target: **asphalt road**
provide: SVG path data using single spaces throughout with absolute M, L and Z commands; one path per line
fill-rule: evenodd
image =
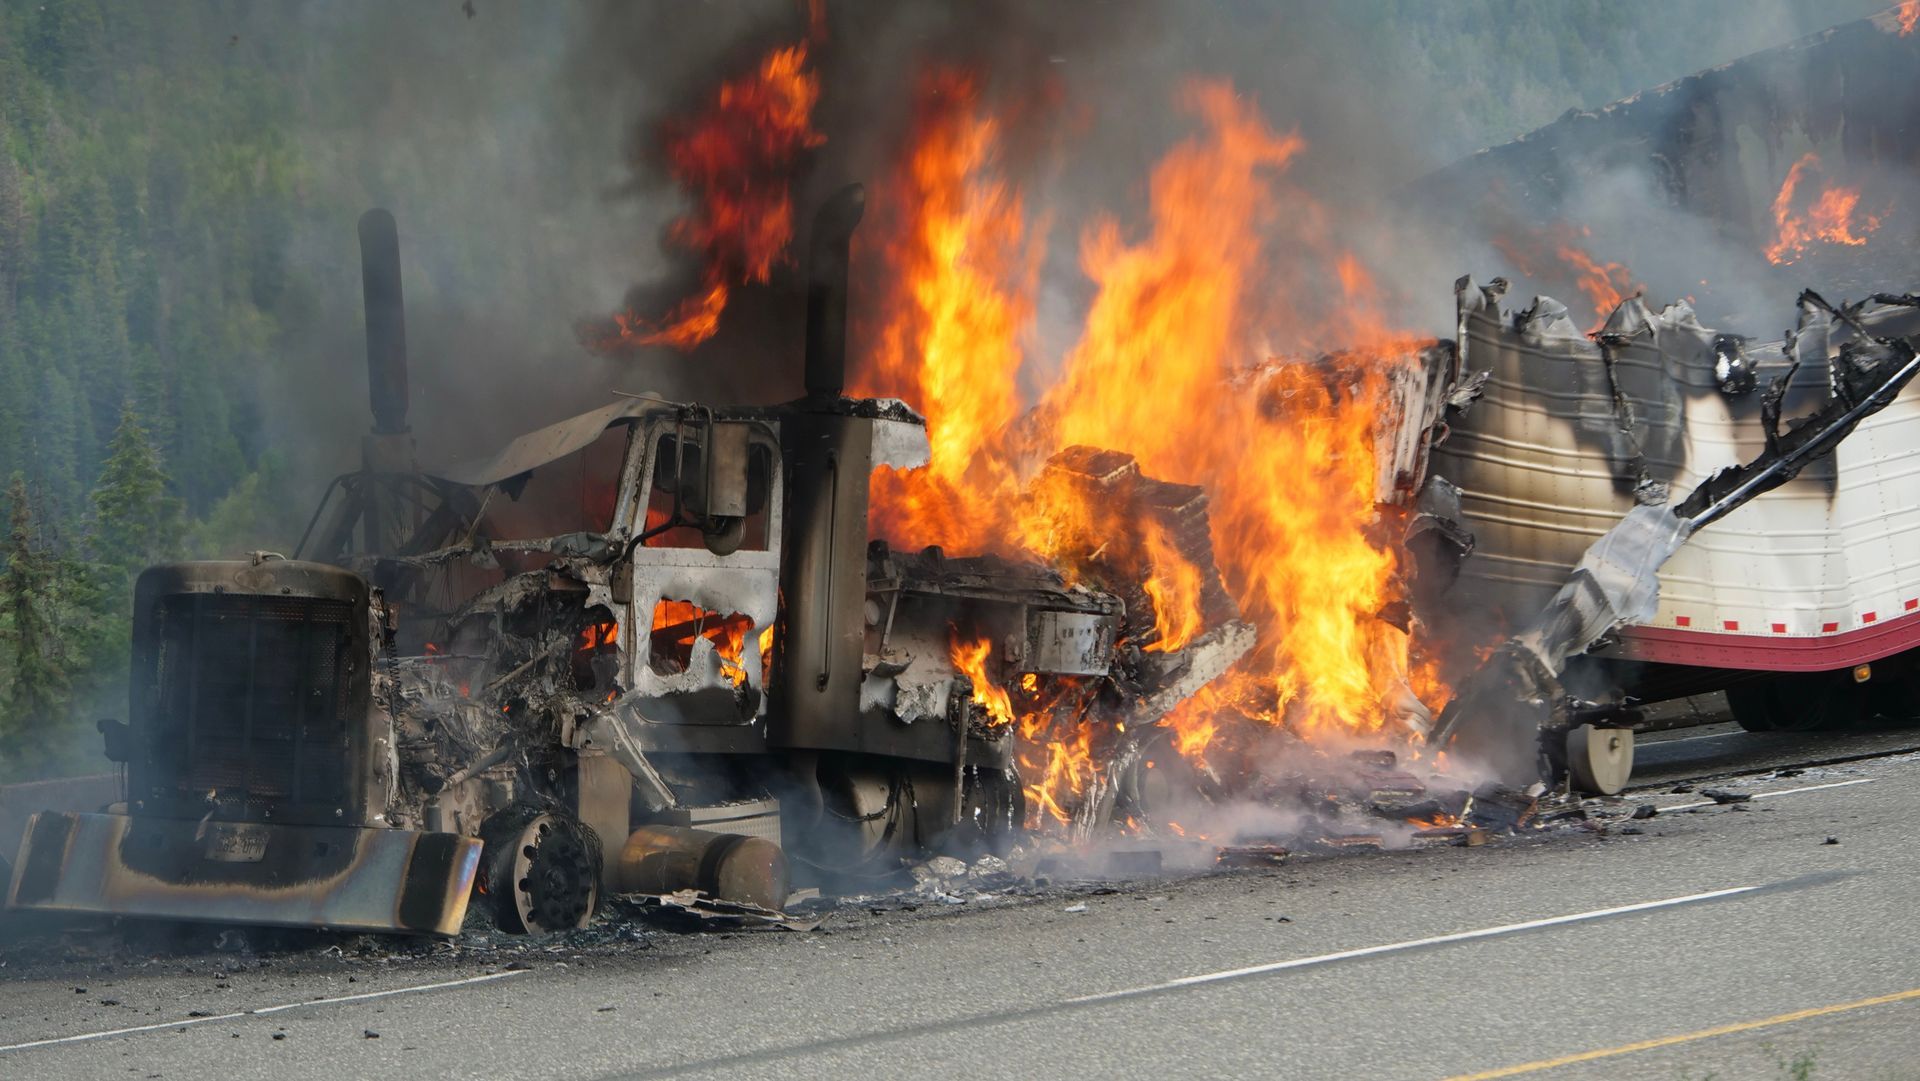
M 306 956 L 261 963 L 223 955 L 0 980 L 0 1078 L 589 1078 L 992 1077 L 1585 1078 L 1913 1078 L 1920 1045 L 1920 986 L 1911 809 L 1920 794 L 1920 755 L 1733 782 L 1764 797 L 1742 805 L 1698 807 L 1632 823 L 1642 834 L 1565 832 L 1535 842 L 1344 857 L 1041 900 L 837 913 L 818 931 L 678 937 L 643 948 L 586 951 L 550 944 L 516 972 L 494 957 L 450 950 L 380 963 Z M 1636 798 L 1669 808 L 1700 803 L 1699 794 L 1659 792 Z M 304 999 L 383 995 L 306 1006 Z
M 1920 749 L 1920 721 L 1880 719 L 1846 731 L 1798 733 L 1747 733 L 1729 721 L 1639 736 L 1630 788 L 1643 789 L 1671 786 L 1676 780 L 1757 773 L 1784 766 L 1818 762 L 1837 762 Z

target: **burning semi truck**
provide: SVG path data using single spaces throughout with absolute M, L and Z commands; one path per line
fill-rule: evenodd
M 928 853 L 998 853 L 1038 828 L 1072 843 L 1098 837 L 1273 848 L 1465 818 L 1483 780 L 1616 792 L 1628 781 L 1638 702 L 1718 689 L 1749 728 L 1795 727 L 1874 709 L 1910 712 L 1920 595 L 1903 552 L 1920 530 L 1913 452 L 1916 298 L 1882 293 L 1848 305 L 1805 293 L 1781 342 L 1703 326 L 1687 303 L 1657 310 L 1620 290 L 1588 334 L 1547 297 L 1510 311 L 1505 281 L 1457 283 L 1455 334 L 1437 342 L 1393 331 L 1366 302 L 1362 268 L 1339 259 L 1341 295 L 1284 298 L 1339 317 L 1272 340 L 1343 340 L 1354 352 L 1248 359 L 1243 344 L 1272 174 L 1297 150 L 1222 84 L 1196 90 L 1210 132 L 1173 148 L 1149 185 L 1159 230 L 1135 248 L 1099 232 L 1100 292 L 1059 383 L 1029 410 L 1016 399 L 1020 292 L 946 256 L 955 235 L 1019 236 L 1015 200 L 969 201 L 967 156 L 888 189 L 909 226 L 883 239 L 930 329 L 847 379 L 848 259 L 864 193 L 840 192 L 814 218 L 806 266 L 805 396 L 779 406 L 719 407 L 635 394 L 513 440 L 481 460 L 420 468 L 411 439 L 397 228 L 383 210 L 361 219 L 372 430 L 291 555 L 153 567 L 136 585 L 129 716 L 101 724 L 118 791 L 31 817 L 6 886 L 9 907 L 24 910 L 450 934 L 471 917 L 517 931 L 578 927 L 609 894 L 696 894 L 778 910 L 793 880 L 872 887 Z M 1736 196 L 1762 175 L 1692 116 L 1830 92 L 1766 54 L 1568 122 L 1596 163 L 1685 160 L 1673 198 L 1722 209 L 1768 203 Z M 1558 152 L 1572 137 L 1527 139 L 1451 171 L 1449 189 L 1561 194 Z M 984 147 L 965 93 L 938 93 L 921 149 Z M 804 121 L 812 95 L 799 46 L 771 53 L 759 75 L 789 90 L 775 119 Z M 1757 112 L 1767 145 L 1818 140 L 1824 98 Z M 1911 50 L 1881 19 L 1789 49 Z M 1864 102 L 1908 64 L 1835 64 Z M 1284 808 L 1284 836 L 1240 836 L 1246 807 Z M 1578 205 L 1505 212 L 1540 222 L 1577 219 Z M 1847 97 L 1848 132 L 1880 114 Z M 815 143 L 805 122 L 783 130 L 795 149 Z M 1902 263 L 1872 281 L 1911 281 Z
M 1413 817 L 1424 789 L 1373 751 L 1348 762 L 1298 746 L 1282 780 L 1187 746 L 1194 704 L 1256 647 L 1257 634 L 1221 581 L 1205 490 L 1153 479 L 1123 452 L 1073 445 L 1050 456 L 1026 485 L 1103 511 L 1085 551 L 1056 549 L 1051 563 L 895 549 L 872 538 L 870 484 L 877 468 L 914 469 L 928 459 L 926 422 L 902 401 L 844 397 L 848 251 L 865 195 L 855 186 L 824 204 L 813 224 L 807 276 L 804 398 L 777 407 L 719 408 L 636 395 L 518 438 L 482 460 L 418 470 L 410 440 L 397 228 L 383 210 L 360 222 L 373 426 L 360 469 L 335 480 L 294 555 L 152 567 L 136 584 L 129 718 L 102 724 L 108 757 L 124 765 L 123 799 L 99 813 L 41 811 L 27 825 L 7 894 L 13 909 L 451 935 L 471 916 L 517 932 L 581 926 L 606 894 L 695 894 L 778 911 L 796 872 L 810 882 L 880 881 L 929 852 L 1002 852 L 1037 821 L 1077 839 L 1152 830 L 1173 806 L 1284 798 L 1321 812 L 1347 798 L 1308 776 L 1358 772 L 1365 813 Z M 1835 466 L 1832 451 L 1856 426 L 1894 434 L 1913 407 L 1888 408 L 1917 369 L 1913 297 L 1838 307 L 1807 293 L 1794 334 L 1773 346 L 1703 328 L 1683 304 L 1655 313 L 1631 298 L 1592 336 L 1580 334 L 1551 299 L 1505 313 L 1505 284 L 1461 281 L 1458 338 L 1411 347 L 1382 370 L 1339 355 L 1285 365 L 1285 378 L 1333 387 L 1376 379 L 1370 430 L 1374 526 L 1408 562 L 1410 607 L 1369 617 L 1469 645 L 1497 618 L 1500 644 L 1437 718 L 1410 688 L 1380 704 L 1396 740 L 1442 747 L 1514 781 L 1566 780 L 1588 791 L 1619 791 L 1631 767 L 1632 700 L 1667 669 L 1621 664 L 1685 591 L 1660 601 L 1661 569 L 1693 532 L 1766 493 L 1765 507 L 1720 532 L 1751 561 L 1770 551 L 1765 529 L 1835 503 L 1836 469 L 1899 492 L 1911 441 L 1875 436 Z M 1169 622 L 1164 564 L 1187 568 L 1185 619 Z M 1214 699 L 1199 716 L 1207 730 L 1234 708 Z M 1814 411 L 1781 428 L 1788 398 Z
M 412 464 L 397 230 L 384 210 L 361 220 L 372 416 L 361 469 L 335 480 L 294 556 L 155 566 L 137 581 L 129 719 L 102 723 L 108 757 L 125 765 L 122 800 L 98 813 L 41 811 L 27 825 L 7 894 L 13 909 L 451 935 L 471 916 L 517 932 L 581 926 L 606 894 L 696 894 L 778 911 L 792 880 L 876 882 L 930 852 L 995 853 L 1041 821 L 1076 839 L 1153 829 L 1171 807 L 1289 795 L 1321 811 L 1344 797 L 1188 752 L 1180 717 L 1257 645 L 1215 562 L 1206 491 L 1150 478 L 1128 454 L 1076 445 L 1051 455 L 1028 484 L 1104 510 L 1093 553 L 1057 552 L 1054 564 L 894 549 L 871 537 L 870 482 L 877 468 L 914 469 L 929 454 L 925 421 L 901 401 L 844 397 L 848 246 L 865 198 L 856 186 L 828 201 L 814 222 L 808 268 L 804 398 L 781 406 L 724 409 L 636 394 L 514 440 L 487 458 L 428 471 Z M 1778 487 L 1726 543 L 1763 554 L 1765 518 L 1833 504 L 1833 449 L 1858 426 L 1896 432 L 1913 407 L 1888 408 L 1915 371 L 1913 297 L 1838 307 L 1807 293 L 1794 335 L 1766 347 L 1701 327 L 1682 304 L 1655 314 L 1631 299 L 1593 336 L 1579 334 L 1550 299 L 1506 314 L 1504 284 L 1460 282 L 1460 336 L 1410 349 L 1384 372 L 1371 424 L 1372 506 L 1412 570 L 1411 608 L 1376 617 L 1468 644 L 1488 611 L 1504 622 L 1497 649 L 1437 718 L 1409 689 L 1383 705 L 1399 738 L 1491 764 L 1508 781 L 1556 780 L 1617 792 L 1631 770 L 1631 700 L 1663 669 L 1621 665 L 1662 608 L 1661 569 L 1695 530 Z M 1361 771 L 1368 813 L 1412 815 L 1422 789 L 1371 752 L 1346 765 L 1298 748 L 1293 773 Z M 1874 437 L 1836 467 L 1894 492 L 1909 443 Z M 1143 552 L 1192 569 L 1190 618 L 1170 627 Z M 1360 377 L 1348 357 L 1294 363 L 1287 376 L 1337 386 Z M 1681 438 L 1714 417 L 1733 421 L 1734 439 Z M 1818 408 L 1782 430 L 1788 397 Z M 1685 443 L 1703 460 L 1696 467 L 1668 452 Z
M 790 857 L 809 879 L 888 872 L 925 850 L 985 852 L 1007 845 L 1027 819 L 1010 718 L 991 692 L 1010 683 L 1144 728 L 1247 652 L 1253 636 L 1217 583 L 1207 594 L 1210 625 L 1179 649 L 1147 653 L 1124 598 L 1016 560 L 894 552 L 868 538 L 869 477 L 877 467 L 914 468 L 928 454 L 924 421 L 900 401 L 843 397 L 848 244 L 865 200 L 857 185 L 827 202 L 814 222 L 808 277 L 805 398 L 780 407 L 724 409 L 636 395 L 514 440 L 488 459 L 423 473 L 412 466 L 397 233 L 391 215 L 372 210 L 361 221 L 373 427 L 360 470 L 336 480 L 295 556 L 155 566 L 137 580 L 129 718 L 102 724 L 109 757 L 124 764 L 124 801 L 100 813 L 40 812 L 29 823 L 7 897 L 13 908 L 194 920 L 450 934 L 477 910 L 510 931 L 582 925 L 604 890 L 660 894 L 686 889 L 778 911 L 788 896 Z M 1153 496 L 1143 516 L 1184 526 L 1188 558 L 1212 569 L 1203 494 L 1130 474 L 1124 454 L 1081 461 L 1074 475 Z M 1109 817 L 1146 798 L 1132 778 L 1093 803 Z

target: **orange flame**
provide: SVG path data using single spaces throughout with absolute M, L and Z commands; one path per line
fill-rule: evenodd
M 1774 266 L 1794 263 L 1817 242 L 1861 247 L 1867 243 L 1866 237 L 1880 226 L 1880 217 L 1868 214 L 1856 214 L 1860 200 L 1859 189 L 1836 186 L 1826 187 L 1802 208 L 1795 198 L 1808 170 L 1819 171 L 1820 163 L 1817 154 L 1809 151 L 1792 165 L 1772 205 L 1772 213 L 1777 229 L 1776 239 L 1764 252 Z
M 1896 10 L 1895 15 L 1897 30 L 1897 36 L 1909 36 L 1920 23 L 1920 0 L 1904 0 Z
M 1560 272 L 1572 274 L 1572 283 L 1585 294 L 1593 310 L 1593 332 L 1597 332 L 1620 303 L 1641 291 L 1626 267 L 1619 263 L 1599 261 L 1584 247 L 1591 235 L 1591 228 L 1561 222 L 1539 230 L 1495 237 L 1494 246 L 1514 264 L 1514 269 L 1529 277 L 1544 275 L 1553 280 L 1560 280 L 1553 267 L 1545 264 L 1548 248 L 1561 263 Z
M 807 47 L 800 43 L 772 50 L 749 76 L 722 82 L 706 108 L 688 122 L 668 124 L 662 136 L 670 174 L 694 199 L 695 206 L 669 226 L 668 242 L 701 258 L 701 289 L 657 320 L 626 310 L 614 315 L 614 332 L 594 345 L 604 350 L 659 344 L 687 350 L 714 336 L 733 288 L 748 283 L 765 283 L 785 254 L 793 232 L 794 210 L 788 184 L 793 167 L 803 152 L 824 142 L 810 120 L 819 95 L 818 77 L 807 67 Z
M 995 121 L 981 115 L 976 84 L 954 73 L 936 73 L 923 86 L 914 147 L 890 189 L 904 223 L 880 253 L 895 290 L 876 344 L 861 359 L 863 390 L 901 397 L 928 410 L 932 465 L 916 474 L 883 476 L 874 484 L 876 530 L 903 545 L 931 543 L 1052 559 L 1069 569 L 1096 560 L 1139 575 L 1153 604 L 1159 650 L 1177 650 L 1199 634 L 1202 572 L 1153 525 L 1120 517 L 1091 491 L 1046 473 L 1027 481 L 1032 465 L 1073 444 L 1128 452 L 1154 478 L 1206 486 L 1217 554 L 1230 592 L 1263 633 L 1257 648 L 1232 676 L 1167 718 L 1181 754 L 1203 756 L 1231 702 L 1257 702 L 1232 712 L 1285 722 L 1300 731 L 1376 730 L 1409 676 L 1406 635 L 1375 616 L 1398 593 L 1396 557 L 1369 538 L 1375 518 L 1374 418 L 1386 403 L 1388 367 L 1413 354 L 1413 340 L 1381 317 L 1372 279 L 1355 255 L 1329 246 L 1319 207 L 1280 180 L 1304 141 L 1271 129 L 1254 106 L 1223 82 L 1196 83 L 1183 98 L 1204 128 L 1165 155 L 1148 182 L 1148 228 L 1134 237 L 1115 218 L 1099 218 L 1081 238 L 1081 265 L 1096 288 L 1081 335 L 1028 415 L 1019 400 L 1037 257 L 1019 192 L 1000 175 Z M 1044 689 L 1023 678 L 1017 702 L 1022 770 L 1037 814 L 1063 822 L 1100 771 L 1096 736 L 1119 728 L 1075 710 L 1056 715 Z M 1261 340 L 1286 335 L 1354 349 L 1333 364 L 1262 362 Z M 1328 311 L 1297 312 L 1285 303 L 1286 290 L 1333 276 L 1342 290 Z M 961 670 L 984 661 L 955 647 Z
M 1584 250 L 1570 244 L 1561 244 L 1557 249 L 1558 256 L 1576 275 L 1576 284 L 1587 296 L 1595 313 L 1595 333 L 1602 327 L 1609 316 L 1628 296 L 1638 292 L 1627 269 L 1619 263 L 1600 263 Z
M 903 213 L 883 254 L 895 286 L 883 301 L 889 317 L 861 375 L 862 392 L 903 398 L 929 409 L 930 466 L 910 474 L 878 472 L 872 485 L 878 530 L 973 551 L 997 547 L 997 513 L 1014 491 L 1014 472 L 995 448 L 999 435 L 1021 410 L 1016 380 L 1023 356 L 1019 337 L 1033 316 L 1032 290 L 1040 249 L 1022 240 L 1026 230 L 1022 198 L 998 174 L 998 124 L 978 114 L 979 90 L 973 77 L 943 68 L 924 76 L 918 91 L 913 149 L 888 186 L 888 204 Z
M 985 708 L 988 714 L 990 728 L 1011 725 L 1014 720 L 1014 713 L 1008 692 L 993 682 L 986 672 L 986 662 L 991 653 L 992 646 L 990 638 L 982 638 L 975 641 L 961 641 L 956 628 L 950 647 L 950 655 L 955 668 L 971 680 L 973 687 L 972 702 Z
M 1205 752 L 1212 742 L 1219 726 L 1219 718 L 1226 707 L 1226 691 L 1216 686 L 1208 686 L 1177 708 L 1164 722 L 1173 730 L 1173 746 L 1180 755 L 1198 764 L 1205 764 Z
M 1056 822 L 1067 823 L 1072 821 L 1074 808 L 1080 797 L 1100 774 L 1092 752 L 1092 727 L 1083 724 L 1045 744 L 1043 765 L 1038 771 L 1036 780 L 1026 786 L 1026 793 L 1031 805 Z M 1031 762 L 1023 761 L 1023 776 L 1034 777 L 1036 773 Z
M 1145 543 L 1147 563 L 1153 575 L 1145 580 L 1144 589 L 1154 604 L 1156 640 L 1144 647 L 1147 651 L 1172 652 L 1184 648 L 1201 630 L 1202 618 L 1200 603 L 1203 579 L 1201 570 L 1178 550 L 1155 521 L 1144 521 L 1142 536 Z
M 711 642 L 720 661 L 722 674 L 737 687 L 746 681 L 746 672 L 743 666 L 743 653 L 746 637 L 753 627 L 752 619 L 741 614 L 722 615 L 686 601 L 661 599 L 654 608 L 651 633 L 651 649 L 656 653 L 665 651 L 688 657 L 695 638 L 705 638 Z M 764 650 L 770 628 L 760 638 Z
M 580 643 L 577 649 L 582 652 L 617 645 L 618 631 L 618 624 L 614 622 L 591 623 L 583 627 L 580 633 Z

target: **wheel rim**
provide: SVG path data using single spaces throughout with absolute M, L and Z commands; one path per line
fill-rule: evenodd
M 522 927 L 530 933 L 584 927 L 590 918 L 597 898 L 598 882 L 582 838 L 573 830 L 563 828 L 551 815 L 540 815 L 528 823 L 515 838 L 505 886 Z

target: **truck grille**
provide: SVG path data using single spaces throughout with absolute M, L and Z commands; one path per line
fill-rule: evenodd
M 349 718 L 352 660 L 347 649 L 355 605 L 343 600 L 298 597 L 195 593 L 162 597 L 152 614 L 156 626 L 143 751 L 151 764 L 145 798 L 161 804 L 216 809 L 224 816 L 254 817 L 264 812 L 309 805 L 327 813 L 349 800 Z

